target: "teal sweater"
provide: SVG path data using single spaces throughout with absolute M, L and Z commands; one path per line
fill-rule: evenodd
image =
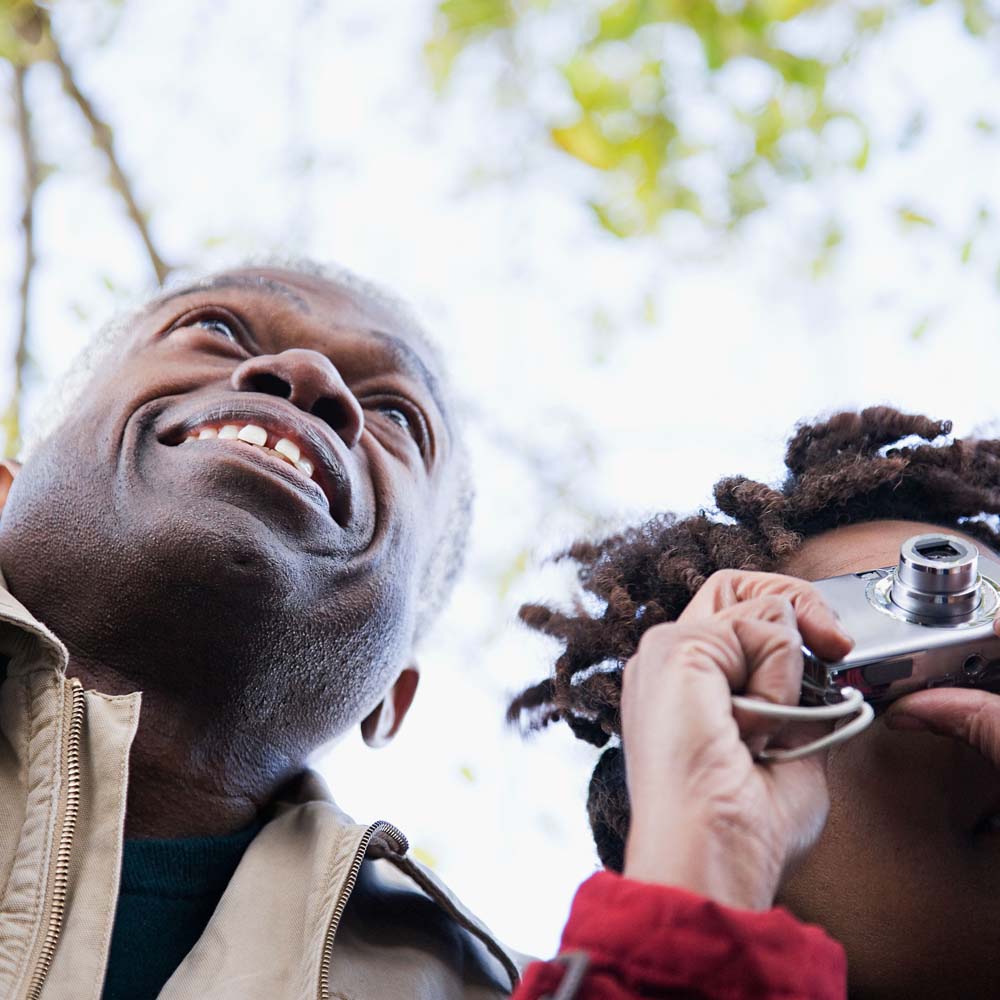
M 247 848 L 261 825 L 257 824 L 229 836 L 165 840 L 127 840 L 124 845 L 120 891 L 102 1000 L 155 1000 L 163 986 L 200 937 Z

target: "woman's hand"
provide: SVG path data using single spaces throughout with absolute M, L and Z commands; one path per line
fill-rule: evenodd
M 707 581 L 677 621 L 649 629 L 625 669 L 621 704 L 623 739 L 632 815 L 625 856 L 625 876 L 686 888 L 734 907 L 768 909 L 784 873 L 816 840 L 826 819 L 828 800 L 822 755 L 773 765 L 756 764 L 752 756 L 783 723 L 733 710 L 731 692 L 740 692 L 779 704 L 798 705 L 803 665 L 802 644 L 831 662 L 848 653 L 852 644 L 815 588 L 805 581 L 770 573 L 721 571 Z
M 889 728 L 914 731 L 923 730 L 963 741 L 978 751 L 995 767 L 1000 769 L 1000 696 L 994 693 L 975 689 L 940 687 L 917 692 L 900 698 L 886 713 L 884 721 Z M 1000 636 L 1000 618 L 994 621 L 994 632 Z

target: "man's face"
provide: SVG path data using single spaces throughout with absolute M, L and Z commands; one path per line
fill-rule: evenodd
M 981 998 L 1000 995 L 1000 773 L 966 744 L 924 733 L 905 733 L 888 729 L 880 719 L 858 737 L 831 750 L 827 769 L 832 811 L 819 844 L 783 889 L 779 901 L 805 920 L 819 923 L 846 946 L 852 998 Z M 896 563 L 901 542 L 913 535 L 938 530 L 937 526 L 905 522 L 877 522 L 837 529 L 807 542 L 781 571 L 812 580 Z
M 132 685 L 166 687 L 216 703 L 223 698 L 206 669 L 244 690 L 259 715 L 283 717 L 311 698 L 313 742 L 336 735 L 372 707 L 409 656 L 416 600 L 430 545 L 438 537 L 449 491 L 450 436 L 432 359 L 420 337 L 383 306 L 322 279 L 278 269 L 253 269 L 218 275 L 211 287 L 169 297 L 139 319 L 121 353 L 99 372 L 68 421 L 37 450 L 14 483 L 0 525 L 0 553 L 11 590 L 69 643 L 72 653 L 120 671 Z M 134 661 L 141 650 L 157 675 L 153 686 Z

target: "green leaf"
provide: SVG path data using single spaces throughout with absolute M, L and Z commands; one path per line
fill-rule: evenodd
M 437 9 L 438 14 L 446 23 L 448 31 L 463 34 L 481 33 L 512 25 L 515 19 L 515 15 L 509 0 L 440 0 Z
M 20 435 L 20 424 L 19 401 L 17 397 L 13 395 L 0 418 L 0 432 L 3 436 L 3 451 L 6 458 L 15 458 L 21 446 Z
M 886 25 L 890 14 L 888 6 L 862 6 L 855 12 L 855 26 L 858 36 L 879 31 Z
M 860 171 L 865 169 L 868 163 L 871 149 L 871 143 L 870 136 L 867 129 L 863 129 L 862 142 L 859 151 L 851 162 L 851 164 L 855 169 Z
M 614 207 L 608 203 L 602 203 L 591 200 L 588 205 L 601 227 L 610 234 L 622 239 L 635 235 L 639 228 L 636 224 L 634 219 L 627 218 L 620 210 L 620 206 Z
M 985 36 L 993 25 L 993 18 L 986 4 L 981 0 L 962 0 L 963 16 L 963 23 L 967 31 L 972 35 L 978 37 Z
M 819 251 L 811 263 L 811 270 L 813 278 L 818 278 L 827 273 L 834 258 L 836 249 L 840 246 L 844 238 L 843 230 L 835 220 L 829 220 L 825 226 Z
M 776 99 L 771 99 L 760 112 L 751 117 L 750 121 L 754 129 L 755 135 L 755 151 L 758 156 L 773 162 L 778 158 L 778 144 L 786 132 L 787 128 L 784 110 L 781 103 Z
M 730 226 L 759 210 L 767 204 L 767 200 L 756 177 L 752 164 L 732 174 L 729 179 L 728 188 L 730 207 Z
M 802 58 L 776 49 L 769 60 L 787 82 L 792 83 L 819 90 L 825 87 L 828 70 L 827 65 L 818 59 Z
M 821 5 L 817 0 L 756 0 L 753 6 L 758 9 L 764 18 L 769 21 L 784 21 L 789 20 L 808 10 L 815 8 Z
M 909 206 L 902 206 L 896 209 L 897 217 L 902 224 L 908 227 L 918 226 L 927 227 L 933 227 L 937 225 L 933 219 Z
M 617 0 L 605 7 L 599 12 L 597 31 L 592 41 L 596 43 L 627 40 L 643 28 L 658 23 L 684 21 L 687 17 L 690 0 Z
M 699 18 L 699 22 L 692 25 L 699 34 L 708 68 L 713 71 L 721 68 L 731 55 L 730 48 L 726 43 L 724 27 L 716 16 L 704 16 Z
M 620 40 L 628 38 L 640 27 L 646 23 L 643 17 L 645 4 L 640 0 L 620 0 L 601 10 L 599 16 L 596 37 L 597 41 Z
M 413 845 L 410 852 L 415 859 L 425 866 L 433 870 L 438 866 L 438 860 L 434 854 L 427 848 L 421 845 Z
M 529 565 L 530 553 L 529 549 L 522 549 L 514 558 L 502 574 L 498 583 L 498 595 L 501 599 L 506 597 L 514 583 L 525 573 Z
M 424 58 L 430 72 L 434 88 L 439 92 L 443 91 L 451 75 L 456 59 L 466 47 L 474 41 L 500 30 L 512 28 L 517 18 L 509 0 L 440 0 L 436 9 L 434 34 L 424 45 Z
M 464 40 L 455 34 L 446 34 L 431 39 L 424 45 L 424 58 L 430 73 L 434 89 L 439 93 L 443 92 L 451 76 L 457 58 L 464 48 Z
M 51 57 L 48 14 L 41 6 L 31 0 L 0 0 L 0 59 L 22 67 Z
M 828 223 L 824 233 L 824 238 L 822 244 L 822 248 L 826 251 L 832 250 L 839 246 L 843 241 L 844 235 L 843 231 L 836 222 L 832 221 Z
M 575 158 L 591 166 L 601 170 L 610 170 L 621 162 L 621 149 L 609 141 L 592 116 L 584 116 L 573 124 L 562 128 L 554 128 L 550 130 L 551 139 L 561 148 Z
M 577 54 L 562 67 L 562 73 L 569 86 L 575 100 L 584 112 L 601 111 L 628 110 L 631 106 L 628 84 L 612 78 L 598 68 L 592 52 L 586 51 Z

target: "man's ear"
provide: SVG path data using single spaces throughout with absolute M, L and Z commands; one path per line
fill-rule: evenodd
M 380 748 L 388 744 L 397 733 L 413 701 L 419 682 L 419 670 L 416 664 L 411 664 L 402 671 L 382 701 L 361 723 L 362 736 L 367 745 L 374 748 Z
M 11 459 L 2 459 L 0 462 L 0 513 L 5 504 L 11 486 L 21 467 L 21 464 Z

